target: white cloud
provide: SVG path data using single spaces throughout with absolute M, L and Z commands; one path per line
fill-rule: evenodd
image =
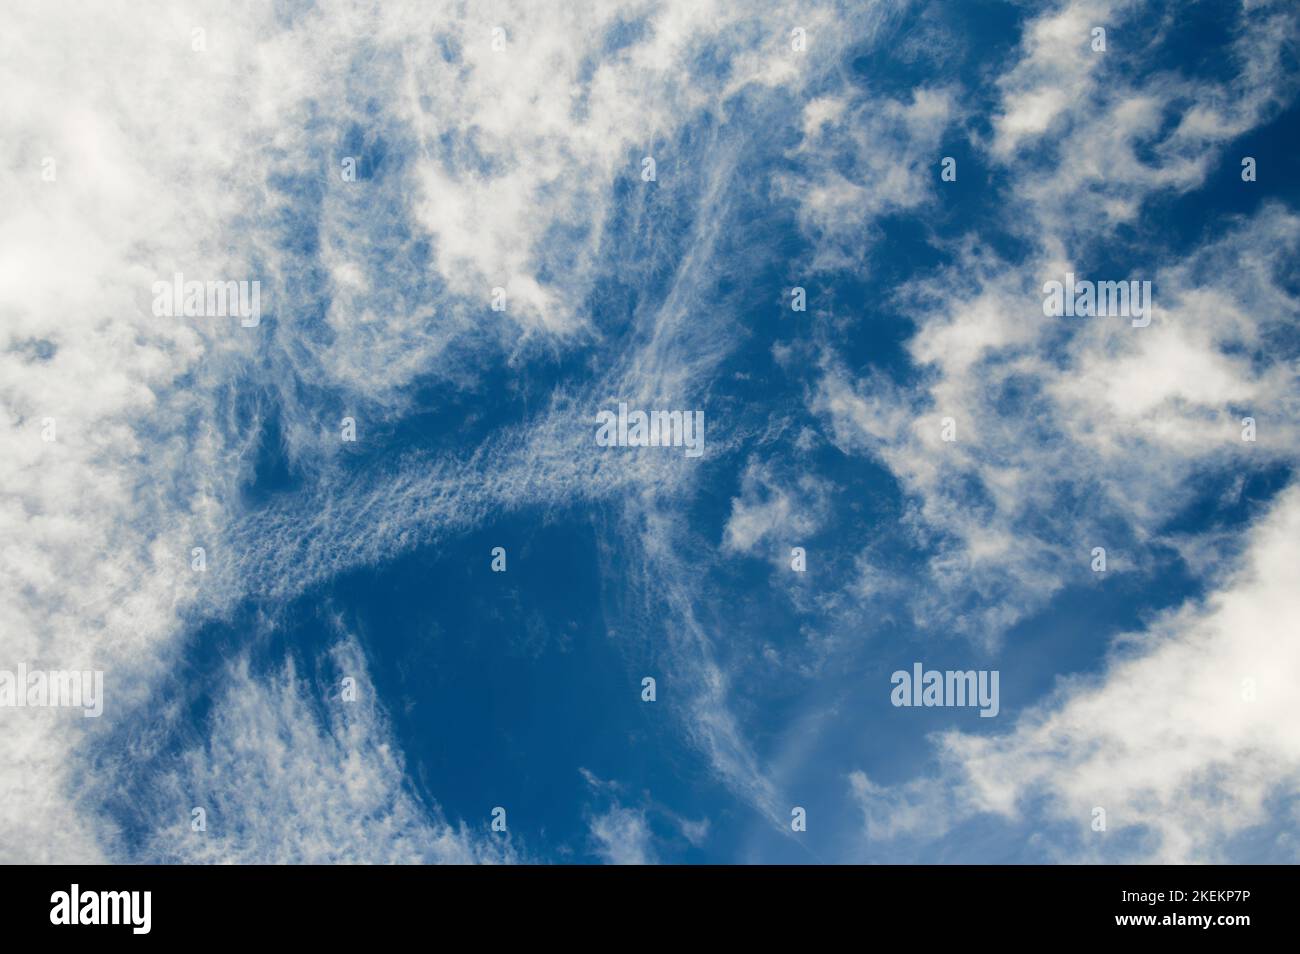
M 891 789 L 876 785 L 859 772 L 851 780 L 871 838 L 942 837 L 956 821 L 984 811 L 1018 823 L 1036 824 L 1038 812 L 1073 827 L 1078 841 L 1064 853 L 1070 860 L 1097 859 L 1174 863 L 1234 861 L 1229 839 L 1269 821 L 1269 800 L 1300 794 L 1300 732 L 1293 717 L 1295 687 L 1300 681 L 1300 649 L 1291 632 L 1300 612 L 1300 487 L 1291 486 L 1250 534 L 1246 553 L 1203 600 L 1193 600 L 1158 617 L 1146 630 L 1118 637 L 1102 673 L 1065 679 L 1054 695 L 1021 716 L 1008 734 L 982 735 L 947 732 L 937 739 L 944 774 Z M 1105 808 L 1107 831 L 1093 832 L 1093 808 Z
M 917 387 L 902 389 L 873 377 L 855 381 L 831 355 L 811 405 L 826 418 L 833 439 L 845 451 L 876 456 L 895 474 L 912 503 L 916 537 L 935 549 L 930 570 L 941 591 L 912 605 L 920 625 L 952 623 L 986 645 L 997 645 L 1005 628 L 1042 605 L 1064 584 L 1086 580 L 1089 555 L 1095 545 L 1132 556 L 1155 541 L 1161 526 L 1201 493 L 1191 474 L 1260 468 L 1295 459 L 1300 402 L 1287 351 L 1265 346 L 1294 321 L 1300 305 L 1285 288 L 1284 264 L 1300 242 L 1300 219 L 1276 205 L 1265 205 L 1256 215 L 1153 274 L 1157 311 L 1150 328 L 1134 328 L 1121 318 L 1069 319 L 1042 316 L 1041 282 L 1072 269 L 1067 262 L 1031 259 L 1015 265 L 968 253 L 958 266 L 911 291 L 921 325 L 907 347 L 925 373 Z M 1254 444 L 1242 441 L 1242 418 L 1268 422 Z M 1091 501 L 1087 510 L 1064 510 L 1055 504 L 1061 495 Z M 942 418 L 955 419 L 956 441 L 942 441 Z
M 791 476 L 788 486 L 777 477 L 771 465 L 751 458 L 742 475 L 741 495 L 732 499 L 731 514 L 724 528 L 722 547 L 727 552 L 752 553 L 761 546 L 772 548 L 779 562 L 787 557 L 791 546 L 805 543 L 807 537 L 819 528 L 827 510 L 828 483 L 810 474 Z
M 1100 0 L 1075 0 L 1055 6 L 1025 24 L 1016 65 L 998 81 L 1003 93 L 1002 107 L 994 121 L 995 137 L 991 147 L 995 155 L 1006 157 L 1027 140 L 1032 140 L 1047 132 L 1071 107 L 1090 109 L 1099 85 L 1094 75 L 1101 69 L 1106 54 L 1092 50 L 1092 30 L 1095 26 L 1111 30 L 1110 43 L 1117 42 L 1116 21 L 1132 4 L 1104 2 Z
M 652 847 L 652 836 L 644 811 L 616 805 L 604 813 L 592 816 L 589 820 L 590 833 L 597 846 L 597 853 L 607 864 L 622 865 L 639 865 L 652 864 L 656 861 Z
M 1283 3 L 1241 13 L 1236 34 L 1224 55 L 1235 74 L 1226 82 L 1185 77 L 1172 70 L 1149 70 L 1152 61 L 1163 55 L 1164 30 L 1149 28 L 1156 12 L 1139 3 L 1075 0 L 1050 9 L 1026 24 L 1015 65 L 998 79 L 1001 101 L 988 151 L 991 159 L 1005 166 L 1015 179 L 1021 221 L 1010 223 L 1023 232 L 1047 229 L 1050 238 L 1099 239 L 1096 233 L 1136 220 L 1147 197 L 1164 192 L 1185 192 L 1203 185 L 1227 142 L 1273 117 L 1295 94 L 1297 79 L 1287 65 L 1287 49 L 1300 35 L 1300 18 Z M 1091 50 L 1091 28 L 1107 28 L 1107 52 Z
M 815 269 L 856 267 L 862 263 L 874 222 L 882 216 L 916 209 L 934 198 L 933 184 L 938 180 L 941 138 L 958 113 L 955 90 L 939 87 L 921 87 L 902 99 L 866 94 L 849 103 L 846 96 L 824 96 L 808 101 L 803 107 L 802 140 L 791 156 L 799 161 L 796 171 L 775 176 L 777 194 L 796 201 L 800 226 L 816 242 Z

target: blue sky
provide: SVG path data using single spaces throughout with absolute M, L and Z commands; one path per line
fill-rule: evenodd
M 0 861 L 674 863 L 1295 862 L 1300 821 L 1300 740 L 1293 713 L 1300 668 L 1300 492 L 1297 488 L 1298 13 L 1287 3 L 687 3 L 567 4 L 563 13 L 518 3 L 277 3 L 233 13 L 216 4 L 29 5 L 16 11 L 0 66 L 6 109 L 0 380 L 6 454 L 0 666 L 105 671 L 102 718 L 0 708 Z M 177 272 L 196 280 L 261 282 L 261 319 L 157 316 L 149 289 Z M 1044 315 L 1042 284 L 1065 278 L 1153 283 L 1153 320 Z M 704 412 L 704 449 L 598 446 L 596 414 L 629 407 Z M 891 674 L 924 668 L 999 673 L 999 709 L 894 706 Z

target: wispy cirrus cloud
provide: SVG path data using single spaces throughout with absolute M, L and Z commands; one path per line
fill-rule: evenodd
M 132 807 L 133 819 L 153 827 L 137 856 L 168 863 L 334 864 L 339 863 L 508 863 L 519 859 L 517 849 L 507 834 L 490 832 L 486 818 L 478 830 L 447 822 L 438 806 L 423 804 L 410 792 L 403 759 L 375 691 L 361 645 L 346 631 L 340 634 L 313 678 L 303 674 L 293 657 L 268 672 L 256 672 L 247 653 L 229 661 L 206 722 L 196 730 L 185 723 L 186 712 L 173 710 L 178 719 L 168 727 L 183 739 L 177 751 L 151 761 L 146 804 Z M 130 776 L 134 765 L 106 760 L 104 766 Z
M 827 7 L 790 5 L 778 29 L 733 4 L 584 5 L 555 16 L 520 5 L 335 4 L 232 12 L 217 5 L 61 5 L 17 11 L 5 37 L 5 224 L 0 230 L 6 444 L 4 534 L 6 656 L 56 666 L 105 668 L 110 674 L 109 724 L 153 695 L 194 619 L 223 614 L 247 595 L 283 597 L 328 574 L 473 525 L 499 506 L 574 503 L 640 485 L 672 487 L 672 464 L 595 461 L 574 451 L 582 418 L 609 395 L 701 391 L 698 375 L 726 350 L 700 351 L 690 282 L 635 319 L 642 346 L 585 398 L 460 455 L 415 457 L 336 496 L 344 460 L 333 434 L 346 413 L 373 429 L 398 422 L 425 381 L 473 391 L 486 368 L 518 367 L 581 347 L 603 333 L 587 307 L 619 181 L 635 177 L 641 157 L 659 151 L 664 185 L 672 187 L 673 161 L 661 151 L 691 123 L 724 115 L 726 99 L 749 88 L 796 87 L 816 72 L 787 54 L 789 20 L 817 32 L 838 22 Z M 85 759 L 83 734 L 30 718 L 4 737 L 0 832 L 14 859 L 84 860 L 114 849 L 113 821 L 83 823 L 96 810 L 67 781 Z M 266 298 L 259 327 L 158 317 L 151 312 L 151 284 L 180 272 L 195 280 L 260 280 Z M 383 780 L 316 834 L 344 839 L 332 856 L 323 841 L 302 849 L 313 857 L 356 857 L 350 837 L 394 834 L 430 823 L 393 793 L 394 760 L 366 767 Z M 284 734 L 306 693 L 287 663 L 282 675 L 263 679 L 237 667 L 226 676 L 248 705 L 211 729 L 225 739 L 251 726 Z M 203 859 L 293 854 L 232 790 L 211 794 L 249 829 L 247 839 L 208 840 Z M 260 509 L 242 493 L 258 474 L 258 454 L 281 458 L 303 485 L 301 498 Z M 312 757 L 344 755 L 355 727 L 312 723 L 296 739 Z M 721 202 L 738 139 L 698 173 L 705 209 Z M 248 753 L 247 765 L 206 766 L 194 749 L 189 780 L 238 769 L 259 785 L 273 774 L 266 753 Z M 702 216 L 684 274 L 703 274 L 716 229 Z M 367 806 L 397 820 L 361 833 L 347 819 Z M 508 445 L 526 430 L 530 450 L 523 463 L 510 463 Z M 23 835 L 31 825 L 66 835 L 37 844 Z M 207 576 L 190 569 L 194 546 L 206 550 Z M 829 55 L 838 41 L 828 28 L 815 41 Z M 41 440 L 44 419 L 56 421 L 57 441 Z M 494 287 L 506 291 L 505 311 L 490 308 Z M 160 835 L 151 851 L 184 853 Z M 377 746 L 384 730 L 378 721 L 364 730 Z

